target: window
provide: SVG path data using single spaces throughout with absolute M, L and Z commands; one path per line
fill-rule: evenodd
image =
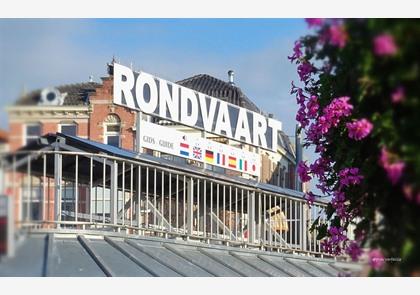
M 77 136 L 77 125 L 73 123 L 68 123 L 70 124 L 61 124 L 60 127 L 61 133 L 72 136 Z
M 109 114 L 111 115 L 108 115 L 104 122 L 104 143 L 117 147 L 120 147 L 120 131 L 121 127 L 120 120 L 118 116 L 114 114 Z
M 35 141 L 41 136 L 41 125 L 37 123 L 30 123 L 32 124 L 27 124 L 25 127 L 25 131 L 24 144 L 26 145 Z

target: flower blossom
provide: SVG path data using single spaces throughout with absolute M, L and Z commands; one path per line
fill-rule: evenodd
M 344 234 L 344 230 L 342 227 L 337 227 L 333 226 L 328 229 L 329 237 L 321 242 L 321 247 L 323 251 L 329 254 L 339 255 L 343 252 L 342 251 L 344 244 L 348 239 L 346 235 Z
M 344 26 L 340 24 L 334 24 L 329 27 L 328 36 L 329 41 L 332 45 L 337 46 L 341 48 L 345 47 L 346 44 L 348 39 L 348 35 L 346 30 Z
M 350 256 L 353 261 L 357 261 L 360 256 L 361 256 L 362 252 L 362 251 L 359 245 L 356 241 L 352 241 L 347 247 L 346 249 L 346 253 Z
M 391 101 L 396 104 L 404 101 L 405 99 L 405 91 L 404 87 L 400 86 L 401 87 L 396 88 L 394 92 L 391 95 Z
M 385 33 L 375 37 L 373 41 L 374 49 L 374 53 L 378 56 L 391 56 L 396 54 L 398 50 L 398 48 L 394 40 L 394 37 L 390 34 Z
M 317 27 L 321 26 L 324 22 L 324 19 L 320 18 L 306 18 L 305 20 L 308 25 L 309 28 L 313 27 Z
M 384 146 L 381 150 L 380 158 L 379 160 L 379 164 L 384 168 L 386 172 L 388 177 L 393 185 L 397 184 L 399 181 L 402 175 L 403 171 L 405 167 L 405 163 L 401 160 L 397 160 L 395 155 L 391 154 Z
M 339 191 L 336 191 L 332 194 L 334 195 L 331 201 L 331 204 L 336 211 L 337 215 L 342 219 L 348 218 L 349 217 L 349 213 L 347 211 L 347 207 L 345 203 L 346 201 L 345 195 L 344 193 Z
M 356 140 L 360 140 L 368 136 L 372 130 L 373 128 L 373 124 L 369 121 L 366 119 L 363 119 L 347 123 L 346 126 L 348 130 L 348 137 Z
M 343 186 L 347 186 L 360 184 L 360 183 L 363 178 L 363 176 L 361 175 L 359 175 L 359 169 L 354 167 L 349 167 L 351 168 L 346 168 L 342 169 L 339 173 L 340 179 L 340 185 Z
M 297 71 L 301 81 L 304 82 L 306 82 L 309 78 L 311 74 L 314 70 L 313 66 L 308 62 L 307 61 L 303 61 L 297 68 Z
M 319 108 L 318 99 L 318 97 L 314 95 L 313 94 L 307 104 L 307 113 L 309 118 L 313 119 L 317 116 Z
M 303 55 L 302 51 L 301 50 L 302 45 L 300 41 L 297 41 L 294 43 L 293 54 L 294 55 L 288 56 L 288 59 L 292 62 L 293 62 L 298 59 L 302 57 Z
M 312 206 L 315 200 L 315 195 L 311 192 L 307 192 L 306 194 L 305 192 L 304 198 L 307 202 L 309 206 Z
M 305 162 L 304 161 L 300 161 L 298 165 L 297 170 L 299 177 L 302 182 L 307 182 L 311 180 L 312 179 L 310 175 L 309 174 L 309 169 Z
M 385 263 L 385 261 L 384 257 L 382 253 L 379 249 L 374 249 L 369 252 L 369 264 L 373 269 L 378 270 L 382 269 Z

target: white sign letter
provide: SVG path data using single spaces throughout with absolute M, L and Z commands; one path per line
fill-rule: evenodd
M 183 87 L 181 89 L 181 107 L 180 122 L 186 125 L 192 126 L 192 128 L 196 124 L 198 117 L 198 105 L 197 98 L 194 92 L 190 89 Z M 188 101 L 192 102 L 191 103 L 191 113 L 188 112 Z
M 198 95 L 199 99 L 202 118 L 203 122 L 203 126 L 206 131 L 211 132 L 212 132 L 212 129 L 215 112 L 216 107 L 217 103 L 217 100 L 211 97 L 210 98 L 210 102 L 209 109 L 207 112 L 207 107 L 205 95 L 200 93 Z
M 227 103 L 224 101 L 220 101 L 218 115 L 214 133 L 222 135 L 221 130 L 225 131 L 227 137 L 233 138 L 232 137 L 232 133 L 230 121 L 230 117 L 229 116 Z
M 113 102 L 116 104 L 121 105 L 123 104 L 122 97 L 122 93 L 124 93 L 124 97 L 126 102 L 126 106 L 130 108 L 136 109 L 136 108 L 131 91 L 134 86 L 135 78 L 134 80 L 134 75 L 131 69 L 127 67 L 114 63 L 113 76 L 114 74 L 113 97 Z M 125 80 L 122 78 L 125 77 Z
M 279 121 L 269 118 L 268 121 L 268 126 L 272 128 L 272 149 L 273 151 L 277 151 L 278 141 L 278 131 L 282 129 L 282 123 Z
M 243 137 L 244 139 L 247 143 L 252 144 L 251 139 L 247 114 L 247 111 L 243 108 L 239 108 L 239 112 L 238 117 L 235 134 L 235 136 L 234 136 L 236 140 L 241 141 Z
M 168 83 L 162 80 L 159 80 L 159 114 L 161 117 L 170 119 L 170 120 L 178 122 L 179 120 L 179 90 L 178 92 L 179 87 L 175 84 L 171 84 L 172 88 L 172 96 L 169 90 Z M 170 118 L 167 117 L 167 109 L 169 109 Z
M 253 113 L 253 139 L 254 145 L 263 147 L 267 149 L 267 145 L 265 133 L 266 133 L 267 125 L 267 121 L 266 123 L 265 117 L 257 113 Z M 261 141 L 261 145 L 260 146 L 260 141 Z
M 136 87 L 136 97 L 140 110 L 144 112 L 149 114 L 153 114 L 156 109 L 158 102 L 158 95 L 156 83 L 153 77 L 147 73 L 141 72 L 137 78 Z M 149 101 L 146 101 L 144 95 L 144 86 L 148 85 L 150 97 Z

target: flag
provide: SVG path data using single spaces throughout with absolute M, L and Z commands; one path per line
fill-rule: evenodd
M 237 164 L 237 160 L 236 157 L 230 156 L 228 158 L 228 166 L 231 168 L 236 168 Z
M 185 143 L 180 143 L 180 155 L 184 156 L 189 157 L 189 144 Z
M 194 146 L 193 149 L 193 158 L 199 160 L 203 159 L 202 158 L 202 149 L 200 147 L 196 146 Z
M 206 150 L 205 153 L 205 160 L 210 163 L 213 164 L 214 162 L 214 152 L 209 150 Z
M 225 166 L 225 155 L 221 153 L 217 153 L 216 158 L 216 162 L 218 165 Z
M 243 161 L 241 158 L 239 161 L 239 170 L 243 170 Z

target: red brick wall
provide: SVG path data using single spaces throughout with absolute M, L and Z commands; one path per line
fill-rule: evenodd
M 135 118 L 136 120 L 135 112 L 126 108 L 113 105 L 113 81 L 112 77 L 102 78 L 103 82 L 103 85 L 96 89 L 96 93 L 90 96 L 92 111 L 90 116 L 89 131 L 89 139 L 100 142 L 104 142 L 104 133 L 103 122 L 109 114 L 115 114 L 120 118 L 121 124 L 121 147 L 127 149 L 133 149 L 134 145 L 134 133 L 132 129 L 135 125 Z

